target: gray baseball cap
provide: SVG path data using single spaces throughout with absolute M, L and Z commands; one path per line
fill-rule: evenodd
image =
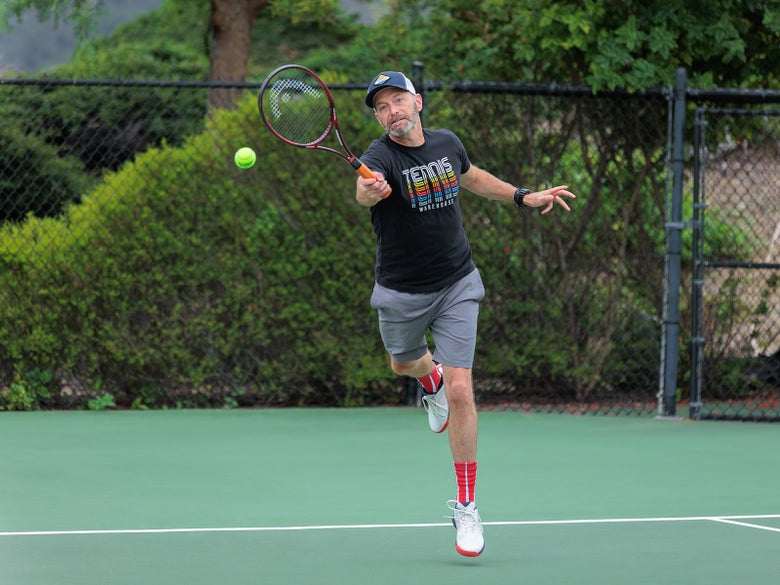
M 368 87 L 365 101 L 368 107 L 373 108 L 375 95 L 380 91 L 388 87 L 393 87 L 407 91 L 413 94 L 417 93 L 413 84 L 410 79 L 406 77 L 403 73 L 396 71 L 383 71 L 374 77 Z

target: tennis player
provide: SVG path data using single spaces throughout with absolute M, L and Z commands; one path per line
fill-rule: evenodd
M 465 556 L 478 557 L 484 549 L 483 530 L 475 499 L 478 420 L 472 385 L 472 368 L 476 343 L 478 310 L 485 291 L 463 228 L 460 205 L 461 187 L 485 198 L 513 203 L 520 207 L 542 207 L 542 215 L 551 211 L 556 204 L 571 211 L 564 199 L 576 197 L 564 185 L 538 192 L 516 187 L 473 165 L 461 141 L 452 131 L 423 129 L 419 117 L 423 104 L 411 81 L 401 72 L 385 71 L 374 76 L 367 89 L 366 102 L 387 134 L 371 144 L 360 159 L 377 174 L 375 179 L 357 178 L 356 201 L 369 209 L 377 244 L 375 279 L 370 305 L 378 312 L 380 333 L 394 373 L 417 378 L 423 389 L 423 401 L 432 431 L 439 433 L 449 428 L 449 440 L 454 463 L 457 488 L 456 500 L 449 502 L 456 531 L 456 551 Z M 428 349 L 425 332 L 430 331 L 435 347 L 434 354 Z M 389 186 L 393 192 L 383 200 Z

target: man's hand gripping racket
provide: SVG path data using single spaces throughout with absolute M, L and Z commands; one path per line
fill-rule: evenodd
M 348 162 L 357 173 L 365 178 L 376 178 L 375 174 L 357 157 L 348 148 L 339 129 L 334 101 L 328 87 L 314 72 L 304 66 L 293 64 L 289 64 L 277 68 L 268 75 L 261 86 L 258 96 L 258 107 L 261 118 L 272 134 L 287 144 L 303 148 L 322 150 L 335 154 Z M 321 145 L 332 131 L 344 152 Z M 391 192 L 390 188 L 382 197 L 387 198 Z

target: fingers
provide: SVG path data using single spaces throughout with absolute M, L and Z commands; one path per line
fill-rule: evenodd
M 389 185 L 381 173 L 376 173 L 375 177 L 372 178 L 358 177 L 358 184 L 360 189 L 364 192 L 366 196 L 372 199 L 382 199 L 384 195 L 389 189 Z
M 568 190 L 568 186 L 558 186 L 550 189 L 547 191 L 555 197 L 561 197 L 563 196 L 571 198 L 576 198 L 576 196 Z
M 546 214 L 553 210 L 555 202 L 568 212 L 572 210 L 562 198 L 563 197 L 576 198 L 576 196 L 568 190 L 568 186 L 557 186 L 547 190 L 545 193 L 545 198 L 550 197 L 546 207 L 541 212 L 542 215 Z
M 389 186 L 383 175 L 380 173 L 375 173 L 376 180 L 371 186 L 372 194 L 379 198 L 383 198 L 389 189 Z
M 560 199 L 560 196 L 555 196 L 553 200 L 550 205 L 550 209 L 551 207 L 552 209 L 553 203 L 557 203 L 567 211 L 571 211 L 570 207 L 567 204 L 564 200 Z

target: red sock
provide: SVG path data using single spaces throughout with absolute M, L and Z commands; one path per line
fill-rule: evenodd
M 426 393 L 431 394 L 438 390 L 441 380 L 441 368 L 437 365 L 435 365 L 431 373 L 427 375 L 417 379 L 420 383 Z
M 477 461 L 470 462 L 454 462 L 458 490 L 457 501 L 461 503 L 471 502 L 475 501 L 475 489 L 477 469 Z

